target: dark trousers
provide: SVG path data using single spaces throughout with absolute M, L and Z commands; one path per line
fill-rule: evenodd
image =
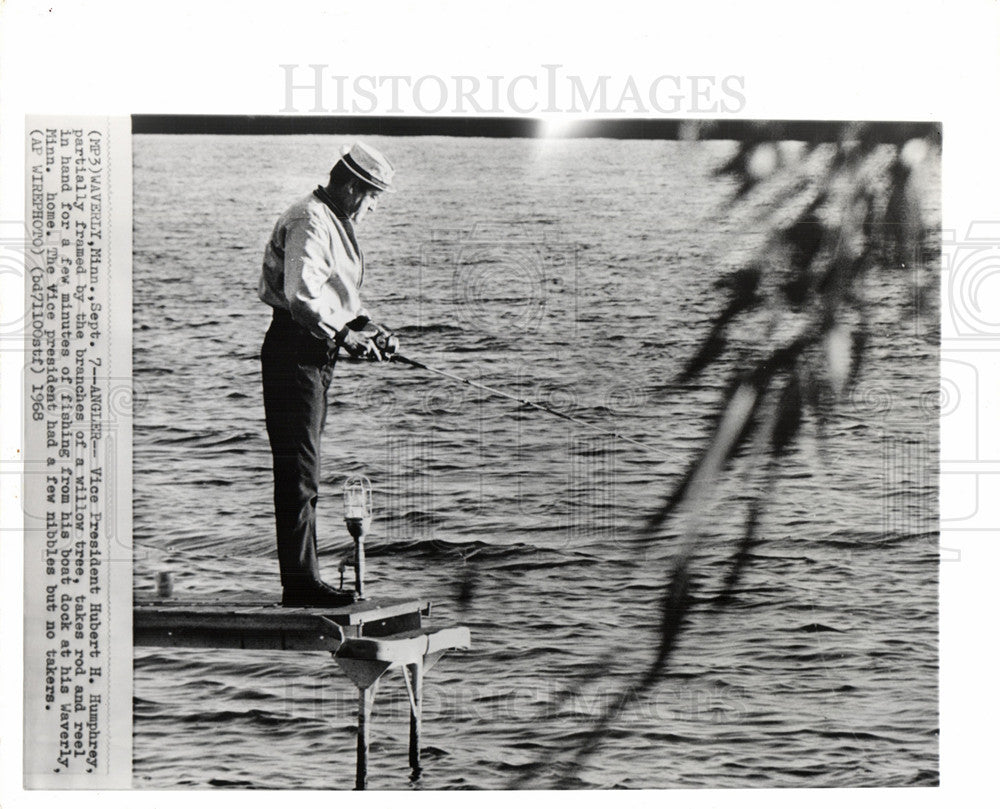
M 320 437 L 326 421 L 327 397 L 336 358 L 336 350 L 293 321 L 287 312 L 276 308 L 261 351 L 264 404 L 267 430 L 273 458 L 275 519 L 280 576 L 283 587 L 295 586 L 320 579 L 316 540 L 316 508 L 320 475 Z

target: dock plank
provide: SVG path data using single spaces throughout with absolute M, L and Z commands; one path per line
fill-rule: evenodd
M 272 602 L 244 599 L 153 600 L 136 602 L 133 609 L 134 642 L 136 646 L 152 646 L 303 651 L 317 650 L 336 651 L 346 637 L 390 635 L 402 631 L 419 631 L 422 615 L 430 613 L 430 602 L 417 598 L 383 598 L 365 600 L 345 607 L 329 608 L 301 607 L 288 608 Z
M 182 599 L 177 598 L 163 599 L 137 599 L 134 603 L 134 611 L 148 614 L 151 610 L 165 614 L 192 612 L 208 615 L 221 613 L 230 614 L 303 614 L 324 616 L 341 625 L 352 625 L 389 616 L 418 611 L 426 614 L 431 606 L 427 600 L 416 597 L 372 598 L 341 607 L 284 607 L 279 602 L 257 599 L 219 598 Z

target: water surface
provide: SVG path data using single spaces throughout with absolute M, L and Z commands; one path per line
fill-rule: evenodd
M 643 518 L 658 505 L 706 435 L 728 368 L 723 364 L 699 385 L 680 390 L 670 382 L 721 304 L 713 285 L 738 234 L 719 215 L 729 185 L 710 174 L 732 144 L 370 137 L 397 164 L 400 193 L 386 196 L 360 232 L 368 267 L 363 294 L 371 311 L 399 331 L 405 352 L 427 363 L 561 409 L 656 447 L 663 457 L 500 399 L 398 366 L 339 365 L 331 389 L 320 505 L 321 554 L 329 579 L 351 542 L 341 519 L 339 491 L 346 474 L 365 473 L 375 485 L 377 512 L 369 545 L 369 590 L 380 595 L 417 592 L 435 600 L 433 623 L 469 625 L 474 648 L 446 658 L 426 679 L 424 775 L 411 785 L 406 761 L 407 701 L 399 674 L 386 678 L 375 709 L 371 788 L 505 788 L 530 772 L 547 784 L 599 712 L 651 658 L 658 602 L 673 543 L 638 552 L 631 540 Z M 928 404 L 938 388 L 937 343 L 901 317 L 906 285 L 888 277 L 875 282 L 875 342 L 860 384 L 820 448 L 809 430 L 789 460 L 737 601 L 721 615 L 698 603 L 668 676 L 620 719 L 598 754 L 570 785 L 589 787 L 901 786 L 937 783 L 937 420 Z M 137 591 L 149 591 L 156 570 L 173 570 L 178 596 L 278 594 L 271 510 L 271 472 L 260 393 L 259 350 L 270 312 L 255 296 L 263 246 L 281 210 L 320 182 L 345 138 L 140 136 L 134 142 L 135 579 Z M 349 788 L 353 786 L 356 692 L 324 654 L 269 655 L 142 648 L 135 658 L 135 784 L 152 787 Z M 708 600 L 731 550 L 750 491 L 736 472 L 697 563 L 698 594 Z M 579 690 L 577 699 L 552 702 L 567 687 Z

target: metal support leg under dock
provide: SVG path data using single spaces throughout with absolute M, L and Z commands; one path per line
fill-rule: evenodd
M 355 789 L 360 790 L 366 789 L 370 744 L 372 711 L 374 706 L 375 695 L 378 685 L 378 680 L 369 687 L 359 689 L 356 777 Z
M 406 666 L 404 671 L 410 704 L 409 763 L 414 776 L 419 776 L 420 770 L 420 755 L 423 690 L 423 664 L 421 660 Z
M 410 734 L 409 759 L 415 775 L 419 775 L 420 761 L 421 712 L 424 673 L 429 670 L 444 653 L 450 649 L 467 648 L 470 644 L 469 630 L 464 627 L 454 627 L 431 632 L 410 630 L 379 638 L 362 637 L 345 640 L 334 656 L 338 664 L 359 689 L 359 734 L 357 786 L 363 790 L 368 771 L 362 765 L 362 749 L 361 728 L 363 723 L 367 734 L 370 723 L 370 708 L 367 695 L 377 684 L 384 673 L 395 668 L 402 668 L 410 703 Z M 364 758 L 365 765 L 368 759 L 366 747 Z
M 220 601 L 185 602 L 169 600 L 136 604 L 133 611 L 134 645 L 281 651 L 330 651 L 338 665 L 358 689 L 358 711 L 356 789 L 366 789 L 370 757 L 371 725 L 376 693 L 383 674 L 398 667 L 402 671 L 410 705 L 409 761 L 415 776 L 419 775 L 424 675 L 447 650 L 469 648 L 471 635 L 466 627 L 453 627 L 434 630 L 421 626 L 421 617 L 429 612 L 429 603 L 416 599 L 373 599 L 341 608 L 284 608 L 271 603 Z

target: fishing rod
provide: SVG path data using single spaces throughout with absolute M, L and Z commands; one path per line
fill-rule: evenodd
M 561 410 L 520 397 L 490 386 L 482 384 L 393 352 L 388 356 L 389 361 L 403 363 L 416 369 L 423 370 L 458 383 L 467 385 L 474 388 L 550 414 L 573 423 L 597 433 L 613 437 L 646 450 L 664 458 L 672 457 L 663 451 L 617 432 L 608 430 L 573 416 Z

